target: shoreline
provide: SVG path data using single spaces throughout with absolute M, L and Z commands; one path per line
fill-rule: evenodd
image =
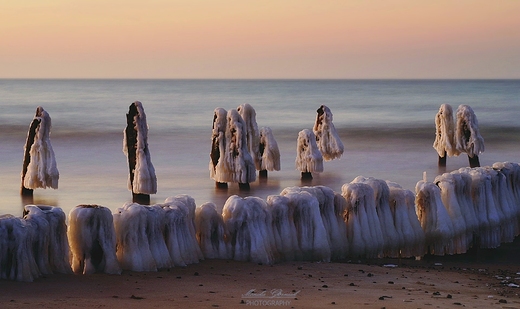
M 57 274 L 41 277 L 30 283 L 0 280 L 0 303 L 3 308 L 37 307 L 50 308 L 90 307 L 95 308 L 110 307 L 140 308 L 144 306 L 158 308 L 238 308 L 251 306 L 259 307 L 312 308 L 336 307 L 369 308 L 445 308 L 449 307 L 482 308 L 520 308 L 519 270 L 517 259 L 520 249 L 520 237 L 512 243 L 504 244 L 495 249 L 473 249 L 465 254 L 449 256 L 425 256 L 422 260 L 408 259 L 376 259 L 360 261 L 347 261 L 326 263 L 295 261 L 266 265 L 228 260 L 205 260 L 195 264 L 152 272 L 137 272 L 125 271 L 120 275 L 95 274 L 91 275 L 67 275 Z

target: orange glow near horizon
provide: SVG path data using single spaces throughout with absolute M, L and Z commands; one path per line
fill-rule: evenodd
M 408 0 L 372 1 L 346 0 L 319 1 L 315 0 L 283 1 L 262 0 L 242 1 L 181 0 L 121 1 L 50 0 L 43 2 L 35 0 L 17 1 L 10 0 L 0 6 L 2 25 L 0 29 L 0 78 L 276 78 L 520 78 L 520 1 L 420 1 Z

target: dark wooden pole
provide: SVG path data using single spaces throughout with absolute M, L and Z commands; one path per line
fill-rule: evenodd
M 129 165 L 130 181 L 131 187 L 133 188 L 134 175 L 136 163 L 137 135 L 138 133 L 135 127 L 134 121 L 136 116 L 139 114 L 136 106 L 133 102 L 129 108 L 129 112 L 126 114 L 127 118 L 127 126 L 125 130 L 126 136 L 126 140 L 128 160 Z M 134 193 L 132 188 L 133 202 L 145 205 L 150 205 L 150 197 L 148 194 Z
M 470 157 L 468 154 L 468 158 L 469 162 L 471 168 L 478 167 L 480 167 L 480 164 L 478 155 L 474 155 L 474 157 Z
M 32 197 L 33 195 L 33 189 L 29 189 L 24 186 L 24 181 L 30 161 L 30 150 L 34 142 L 36 131 L 42 120 L 39 119 L 35 118 L 31 123 L 27 137 L 25 148 L 24 158 L 22 171 L 21 188 L 21 196 Z
M 301 180 L 304 181 L 308 181 L 313 179 L 312 173 L 310 172 L 301 172 Z
M 441 167 L 446 167 L 447 157 L 447 153 L 448 152 L 444 151 L 444 155 L 443 157 L 439 156 L 438 161 L 438 166 Z

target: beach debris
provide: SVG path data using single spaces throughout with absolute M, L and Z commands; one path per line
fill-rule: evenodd
M 315 123 L 313 128 L 313 132 L 316 137 L 316 142 L 319 149 L 322 154 L 324 160 L 329 161 L 341 157 L 344 151 L 344 147 L 334 126 L 333 122 L 333 115 L 330 109 L 326 105 L 321 105 L 317 110 L 317 114 Z
M 148 127 L 144 110 L 141 102 L 135 101 L 129 106 L 129 111 L 126 115 L 127 119 L 127 126 L 124 131 L 123 150 L 128 159 L 129 169 L 128 188 L 132 193 L 133 201 L 142 204 L 150 204 L 150 194 L 155 194 L 157 191 L 157 180 L 154 167 L 153 166 L 148 145 Z
M 33 120 L 30 125 L 24 149 L 24 157 L 21 178 L 21 194 L 24 196 L 33 196 L 33 189 L 40 188 L 44 189 L 49 188 L 58 189 L 59 173 L 57 167 L 55 156 L 50 140 L 51 119 L 48 113 L 40 106 L 38 106 Z
M 321 153 L 316 143 L 316 138 L 313 132 L 308 129 L 304 129 L 299 132 L 297 142 L 297 155 L 295 163 L 296 165 L 296 169 L 300 171 L 302 180 L 312 180 L 312 173 L 318 173 L 323 172 L 323 158 Z

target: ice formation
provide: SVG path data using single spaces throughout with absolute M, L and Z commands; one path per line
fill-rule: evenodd
M 390 192 L 386 181 L 369 177 L 358 176 L 351 182 L 356 183 L 365 183 L 371 186 L 374 192 L 375 205 L 384 240 L 384 245 L 383 247 L 384 255 L 388 257 L 399 257 L 399 248 L 403 246 L 403 236 L 396 228 L 393 215 L 389 203 Z
M 22 184 L 24 188 L 28 189 L 45 188 L 49 187 L 54 189 L 58 188 L 59 173 L 57 167 L 55 156 L 50 140 L 51 119 L 48 113 L 40 106 L 38 105 L 34 119 L 29 130 L 27 140 L 24 151 L 25 154 L 24 165 L 22 173 Z
M 438 112 L 435 117 L 436 129 L 435 140 L 432 147 L 438 152 L 439 157 L 451 156 L 450 157 L 459 155 L 459 150 L 457 150 L 455 140 L 455 125 L 453 115 L 453 110 L 450 104 L 442 104 L 440 107 Z
M 165 203 L 176 206 L 177 207 L 181 207 L 187 211 L 187 217 L 186 222 L 188 230 L 186 236 L 186 240 L 188 247 L 192 248 L 193 251 L 199 260 L 203 260 L 203 254 L 198 246 L 198 242 L 196 238 L 196 226 L 195 222 L 196 204 L 194 198 L 186 194 L 180 194 L 178 195 L 169 197 L 165 199 Z
M 230 237 L 223 220 L 222 216 L 217 212 L 215 203 L 207 202 L 198 207 L 197 208 L 195 214 L 196 231 L 196 236 L 205 259 L 228 259 L 232 258 L 231 253 L 231 246 Z
M 230 175 L 230 179 L 228 182 L 240 183 L 244 184 L 254 182 L 256 179 L 256 170 L 254 162 L 249 152 L 247 142 L 247 133 L 246 124 L 238 112 L 234 109 L 228 111 L 227 116 L 226 141 L 226 150 L 224 159 L 229 169 Z
M 467 105 L 460 105 L 457 110 L 456 115 L 457 119 L 456 126 L 456 134 L 455 132 L 456 146 L 457 150 L 462 153 L 466 153 L 471 158 L 480 155 L 485 149 L 484 144 L 484 140 L 480 134 L 479 131 L 477 118 L 472 108 Z
M 259 170 L 272 171 L 279 171 L 281 167 L 280 162 L 280 152 L 276 141 L 273 136 L 272 131 L 269 127 L 262 127 L 260 130 L 260 139 L 259 146 L 260 162 L 260 166 Z
M 342 185 L 342 195 L 346 201 L 346 212 L 344 217 L 347 228 L 347 232 L 349 247 L 349 256 L 356 258 L 378 258 L 383 257 L 383 251 L 384 241 L 383 234 L 377 213 L 376 208 L 373 188 L 368 184 L 359 182 L 357 183 L 352 182 Z
M 120 274 L 121 270 L 116 255 L 116 236 L 113 221 L 113 216 L 109 209 L 103 206 L 95 205 L 78 205 L 69 212 L 69 224 L 67 232 L 72 256 L 71 258 L 72 270 L 76 273 L 91 274 L 97 272 L 103 272 L 109 274 Z
M 61 208 L 44 205 L 27 205 L 23 208 L 27 214 L 23 217 L 29 225 L 35 223 L 33 231 L 35 244 L 41 248 L 39 251 L 33 254 L 37 257 L 37 262 L 41 272 L 45 274 L 54 273 L 61 273 L 65 274 L 72 273 L 69 261 L 70 250 L 67 235 L 66 215 Z
M 289 200 L 287 197 L 279 195 L 269 195 L 266 200 L 268 209 L 271 214 L 272 220 L 272 228 L 277 252 L 280 254 L 280 260 L 293 261 L 299 256 L 301 257 L 297 241 L 297 232 L 294 220 L 294 211 L 289 205 Z
M 253 107 L 249 104 L 245 103 L 237 107 L 237 111 L 240 115 L 244 121 L 246 128 L 246 137 L 248 150 L 252 158 L 254 163 L 257 170 L 261 170 L 261 158 L 262 156 L 259 149 L 260 138 L 260 134 L 258 128 L 256 120 L 256 112 Z
M 157 271 L 157 265 L 150 249 L 149 236 L 147 235 L 148 229 L 148 216 L 149 212 L 145 206 L 135 203 L 126 203 L 123 207 L 119 208 L 115 214 L 113 214 L 113 219 L 117 244 L 117 250 L 116 254 L 122 269 L 134 271 Z
M 321 216 L 319 202 L 317 198 L 305 190 L 301 190 L 297 187 L 291 187 L 283 190 L 281 194 L 288 198 L 290 208 L 293 213 L 293 218 L 297 233 L 297 241 L 299 249 L 297 259 L 305 260 L 329 262 L 331 259 L 331 248 L 329 244 L 328 234 Z M 301 251 L 301 257 L 299 255 Z
M 197 207 L 193 198 L 188 195 L 179 195 L 167 198 L 164 203 L 148 206 L 132 203 L 124 204 L 113 216 L 106 207 L 94 205 L 79 205 L 70 211 L 68 231 L 63 211 L 57 207 L 41 205 L 26 205 L 24 219 L 8 215 L 0 215 L 0 279 L 31 281 L 45 274 L 73 272 L 87 274 L 98 272 L 119 274 L 122 268 L 137 271 L 150 271 L 196 263 L 204 258 L 231 259 L 267 264 L 283 261 L 301 260 L 325 262 L 347 258 L 418 257 L 428 253 L 438 255 L 465 253 L 472 245 L 482 248 L 497 248 L 501 243 L 510 242 L 520 233 L 520 164 L 507 162 L 497 162 L 491 167 L 464 168 L 437 176 L 434 182 L 418 181 L 415 194 L 392 182 L 359 176 L 351 182 L 343 185 L 340 194 L 325 186 L 301 187 L 287 187 L 278 195 L 271 195 L 266 198 L 230 196 L 226 202 L 221 216 L 212 202 Z
M 27 224 L 25 220 L 9 215 L 0 215 L 0 278 L 5 279 L 31 282 L 41 275 L 38 265 L 35 260 L 33 248 L 33 241 L 34 234 L 30 231 L 31 227 Z
M 396 229 L 402 236 L 403 241 L 399 249 L 399 256 L 404 258 L 418 256 L 422 256 L 424 253 L 424 233 L 421 228 L 415 210 L 414 203 L 415 196 L 410 190 L 406 190 L 396 183 L 387 181 L 390 190 L 389 201 L 390 208 L 394 218 Z M 409 206 L 411 196 L 411 200 L 412 210 Z
M 214 115 L 212 133 L 212 143 L 210 155 L 209 169 L 210 171 L 210 177 L 218 183 L 226 183 L 232 180 L 230 168 L 226 159 L 227 151 L 226 137 L 227 121 L 227 111 L 219 107 L 214 110 Z
M 326 231 L 328 243 L 331 251 L 331 259 L 340 259 L 345 258 L 348 250 L 348 242 L 346 233 L 341 232 L 346 230 L 340 227 L 344 226 L 344 222 L 339 223 L 336 216 L 335 201 L 335 194 L 333 190 L 324 186 L 312 186 L 314 187 L 305 186 L 303 187 L 290 187 L 283 190 L 281 194 L 283 195 L 287 192 L 299 192 L 304 191 L 308 192 L 318 200 L 321 218 Z
M 341 157 L 344 151 L 344 147 L 334 126 L 333 122 L 333 117 L 332 113 L 328 107 L 322 104 L 317 111 L 317 115 L 315 123 L 313 129 L 313 133 L 315 134 L 318 147 L 321 152 L 324 159 L 328 161 Z
M 440 189 L 442 201 L 451 219 L 453 230 L 453 247 L 449 254 L 464 254 L 469 248 L 472 241 L 472 235 L 467 235 L 468 227 L 467 229 L 466 221 L 462 212 L 463 207 L 461 207 L 457 198 L 456 182 L 457 179 L 450 173 L 445 173 L 435 178 L 434 182 Z
M 257 197 L 250 197 L 242 198 L 236 195 L 232 195 L 226 201 L 222 211 L 223 220 L 230 235 L 233 259 L 239 261 L 250 261 L 255 263 L 272 264 L 276 261 L 277 252 L 272 229 L 271 217 L 267 209 L 267 205 L 265 201 Z
M 124 132 L 123 147 L 123 151 L 128 158 L 130 172 L 128 180 L 128 189 L 135 194 L 155 194 L 157 190 L 157 180 L 154 167 L 152 163 L 147 141 L 148 129 L 145 112 L 141 102 L 136 101 L 130 105 L 127 117 L 127 126 Z
M 451 219 L 442 201 L 441 192 L 438 186 L 431 182 L 421 180 L 416 185 L 416 199 L 415 199 L 417 215 L 425 234 L 425 246 L 428 253 L 435 255 L 453 254 L 453 238 L 455 234 Z
M 196 238 L 196 233 L 194 229 L 195 223 L 195 212 L 194 201 L 188 196 L 168 197 L 163 204 L 159 204 L 165 211 L 165 215 L 166 219 L 164 235 L 166 244 L 172 260 L 175 266 L 184 266 L 196 263 L 203 259 L 203 255 Z
M 313 132 L 308 129 L 304 129 L 299 132 L 297 142 L 297 155 L 295 163 L 296 165 L 296 169 L 303 173 L 308 173 L 323 172 L 323 158 L 321 153 L 316 143 L 316 138 Z

